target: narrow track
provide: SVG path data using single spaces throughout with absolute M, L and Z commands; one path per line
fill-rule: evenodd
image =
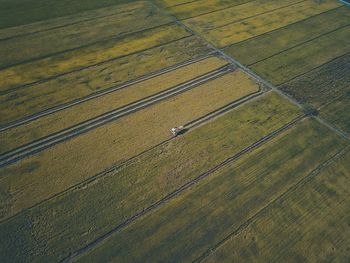
M 194 88 L 209 81 L 219 77 L 235 69 L 230 64 L 219 69 L 172 88 L 135 102 L 125 106 L 106 113 L 56 133 L 50 135 L 15 149 L 0 156 L 0 168 L 39 152 L 52 146 L 77 136 L 105 124 L 130 114 L 150 106 L 159 102 L 177 95 Z
M 190 181 L 183 185 L 179 188 L 153 204 L 152 205 L 137 213 L 122 223 L 118 225 L 105 234 L 96 239 L 89 244 L 74 252 L 68 257 L 62 260 L 61 263 L 71 262 L 75 258 L 80 255 L 89 251 L 96 247 L 99 243 L 105 240 L 111 236 L 118 231 L 126 227 L 132 223 L 136 220 L 142 217 L 163 205 L 183 192 L 212 174 L 226 165 L 238 159 L 243 155 L 253 150 L 258 147 L 267 142 L 281 133 L 285 131 L 306 117 L 306 115 L 301 115 L 293 120 L 287 124 L 276 130 L 247 147 L 238 153 L 228 158 L 223 162 L 204 173 L 200 175 L 196 178 Z
M 215 55 L 217 53 L 216 51 L 208 54 L 208 55 L 200 57 L 196 59 L 192 59 L 158 71 L 147 74 L 133 80 L 125 82 L 123 84 L 110 87 L 103 90 L 70 102 L 66 103 L 60 105 L 40 112 L 29 116 L 25 118 L 0 126 L 0 132 L 12 128 L 25 124 L 45 116 L 65 109 L 82 103 L 119 90 L 126 88 L 130 86 L 155 77 L 160 76 L 167 73 L 180 68 L 203 60 Z

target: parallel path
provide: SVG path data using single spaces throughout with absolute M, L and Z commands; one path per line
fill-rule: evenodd
M 20 120 L 15 121 L 4 125 L 0 125 L 0 132 L 25 124 L 45 116 L 65 109 L 82 103 L 105 95 L 128 87 L 135 84 L 142 82 L 172 71 L 180 68 L 203 60 L 215 55 L 216 52 L 212 52 L 207 55 L 196 59 L 192 59 L 161 70 L 144 75 L 140 77 L 124 83 L 120 85 L 113 86 L 109 88 L 103 90 L 67 103 L 61 104 L 60 105 L 40 112 L 29 116 Z
M 224 161 L 218 165 L 212 168 L 206 172 L 200 175 L 196 178 L 186 183 L 179 188 L 174 191 L 145 209 L 137 213 L 122 223 L 116 226 L 108 232 L 93 241 L 89 244 L 74 252 L 68 257 L 60 261 L 63 263 L 71 262 L 75 258 L 80 255 L 89 251 L 96 247 L 99 243 L 105 240 L 111 236 L 115 233 L 126 227 L 138 219 L 158 208 L 177 196 L 194 185 L 198 183 L 212 174 L 226 165 L 238 159 L 243 155 L 251 151 L 274 138 L 283 132 L 287 130 L 300 121 L 304 119 L 307 115 L 301 115 L 282 127 L 265 136 L 236 154 L 228 158 Z
M 219 69 L 196 78 L 192 80 L 140 100 L 101 115 L 53 134 L 51 134 L 45 137 L 15 149 L 0 156 L 0 168 L 48 148 L 56 144 L 67 140 L 98 127 L 115 120 L 140 110 L 164 100 L 180 94 L 228 73 L 234 70 L 233 66 L 230 64 Z

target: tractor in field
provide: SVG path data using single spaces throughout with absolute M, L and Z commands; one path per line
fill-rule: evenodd
M 171 128 L 171 132 L 174 137 L 175 137 L 183 130 L 183 126 L 181 126 L 177 127 Z

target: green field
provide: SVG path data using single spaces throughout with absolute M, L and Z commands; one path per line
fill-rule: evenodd
M 329 131 L 314 121 L 305 121 L 283 135 L 234 163 L 227 165 L 205 180 L 138 221 L 128 226 L 103 242 L 89 253 L 85 254 L 78 262 L 95 262 L 99 260 L 118 262 L 142 261 L 147 262 L 168 262 L 173 260 L 189 262 L 194 260 L 230 233 L 235 231 L 251 217 L 268 205 L 291 187 L 307 177 L 318 165 L 332 156 L 344 147 L 344 142 Z

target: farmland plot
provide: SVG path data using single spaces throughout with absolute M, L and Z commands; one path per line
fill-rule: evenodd
M 239 233 L 228 240 L 203 262 L 234 262 L 238 261 L 255 262 L 262 260 L 270 262 L 279 262 L 284 259 L 296 262 L 326 262 L 330 261 L 339 262 L 346 262 L 349 258 L 349 246 L 350 240 L 348 223 L 350 218 L 349 199 L 350 152 L 348 151 L 331 164 L 288 192 L 276 202 L 271 205 L 264 211 L 258 215 L 252 223 Z
M 138 83 L 102 96 L 45 116 L 26 124 L 0 132 L 0 153 L 6 152 L 19 146 L 41 138 L 68 128 L 115 109 L 122 107 L 131 103 L 172 88 L 176 86 L 217 69 L 227 64 L 228 62 L 218 57 L 211 57 L 191 64 L 143 81 Z
M 43 259 L 47 260 L 64 258 L 71 252 L 87 244 L 117 225 L 199 175 L 250 145 L 264 136 L 281 127 L 301 114 L 300 109 L 290 104 L 275 93 L 269 93 L 218 118 L 163 145 L 157 147 L 122 166 L 76 188 L 28 210 L 0 224 L 1 241 L 0 248 L 5 258 L 15 255 L 18 262 L 27 257 L 29 261 L 34 253 L 38 260 Z M 8 197 L 3 199 L 3 203 L 11 204 L 10 192 L 1 194 Z M 329 154 L 338 146 L 338 142 L 333 140 L 334 144 Z M 270 159 L 279 154 L 284 147 L 278 146 L 279 152 L 274 154 Z M 317 139 L 314 138 L 302 148 L 311 145 Z M 233 185 L 229 183 L 222 184 L 224 177 L 220 184 L 228 186 Z M 11 240 L 17 240 L 15 247 Z M 308 137 L 299 144 L 307 142 Z M 215 184 L 211 191 L 217 189 Z M 6 188 L 2 181 L 2 189 Z
M 200 33 L 203 33 L 210 30 L 233 23 L 246 18 L 251 17 L 280 8 L 286 6 L 290 5 L 298 1 L 295 0 L 288 0 L 276 1 L 270 0 L 266 1 L 262 0 L 255 0 L 247 3 L 238 5 L 214 12 L 211 12 L 207 14 L 184 20 L 183 22 L 188 26 Z
M 62 76 L 55 79 L 20 89 L 4 95 L 0 95 L 0 123 L 3 125 L 10 122 L 25 118 L 34 114 L 59 105 L 64 103 L 68 103 L 123 83 L 136 78 L 188 60 L 202 56 L 211 50 L 204 42 L 195 37 L 189 37 L 169 44 L 125 57 L 97 66 Z
M 248 40 L 231 46 L 225 49 L 226 52 L 236 58 L 237 60 L 246 65 L 250 65 L 258 62 L 296 46 L 312 40 L 323 35 L 331 32 L 339 28 L 350 24 L 350 11 L 347 7 L 343 6 L 309 18 L 305 20 L 290 25 L 280 29 Z
M 0 71 L 0 92 L 8 91 L 16 87 L 26 84 L 48 79 L 71 72 L 78 71 L 82 69 L 96 65 L 122 57 L 163 45 L 192 35 L 182 28 L 174 24 L 168 25 L 148 30 L 116 39 L 101 42 L 79 49 L 67 52 L 39 60 L 11 67 Z
M 243 157 L 236 162 L 227 165 L 188 190 L 174 198 L 156 210 L 117 232 L 89 252 L 83 255 L 78 262 L 95 262 L 99 260 L 106 262 L 128 262 L 132 261 L 141 262 L 169 262 L 174 261 L 191 262 L 208 250 L 230 233 L 235 231 L 251 217 L 268 205 L 276 198 L 309 175 L 317 166 L 335 154 L 345 146 L 345 142 L 327 129 L 314 121 L 308 120 L 287 131 L 287 135 L 282 135 L 272 141 Z
M 198 16 L 219 10 L 242 4 L 251 1 L 249 0 L 200 0 L 196 1 L 192 1 L 185 4 L 180 5 L 176 5 L 167 9 L 168 12 L 175 15 L 177 18 L 182 19 L 190 18 Z
M 350 52 L 350 25 L 318 38 L 310 42 L 308 42 L 266 59 L 251 66 L 252 69 L 260 75 L 274 84 L 279 85 L 308 72 L 328 62 L 349 52 Z
M 170 23 L 172 19 L 166 16 L 160 14 L 149 4 L 144 3 L 143 5 L 136 3 L 139 8 L 124 11 L 122 7 L 114 7 L 115 14 L 106 17 L 98 18 L 65 26 L 28 35 L 21 36 L 9 39 L 0 41 L 0 68 L 7 67 L 11 65 L 46 57 L 50 55 L 55 54 L 74 49 L 114 37 L 114 38 L 137 31 L 145 30 L 148 28 L 159 26 L 163 24 Z
M 0 4 L 0 28 L 5 28 L 17 26 L 50 19 L 70 15 L 79 15 L 80 12 L 97 9 L 104 7 L 109 7 L 118 4 L 133 2 L 133 0 L 63 0 L 59 1 L 53 0 L 25 0 L 27 1 L 19 0 L 2 0 Z
M 255 92 L 259 89 L 259 85 L 241 71 L 237 70 L 203 84 L 193 89 L 121 118 L 64 142 L 53 146 L 37 154 L 0 169 L 0 186 L 3 192 L 2 196 L 9 198 L 1 213 L 1 218 L 7 217 L 23 209 L 43 200 L 104 170 L 120 163 L 170 138 L 170 128 L 180 126 L 192 121 L 242 97 Z
M 350 53 L 340 57 L 329 62 L 322 66 L 315 69 L 280 86 L 279 88 L 293 97 L 302 103 L 308 103 L 318 108 L 335 100 L 350 91 L 350 76 L 349 72 L 350 68 Z
M 346 94 L 328 105 L 321 109 L 320 114 L 320 116 L 336 127 L 348 134 L 350 134 L 350 110 L 349 112 L 350 106 L 350 82 L 347 83 L 347 88 L 348 90 Z
M 223 47 L 237 43 L 263 34 L 272 31 L 308 18 L 338 7 L 342 4 L 332 0 L 323 1 L 321 4 L 313 0 L 308 0 L 300 3 L 296 3 L 295 5 L 288 6 L 269 13 L 263 14 L 234 23 L 217 28 L 207 32 L 203 36 L 210 42 L 219 47 Z

